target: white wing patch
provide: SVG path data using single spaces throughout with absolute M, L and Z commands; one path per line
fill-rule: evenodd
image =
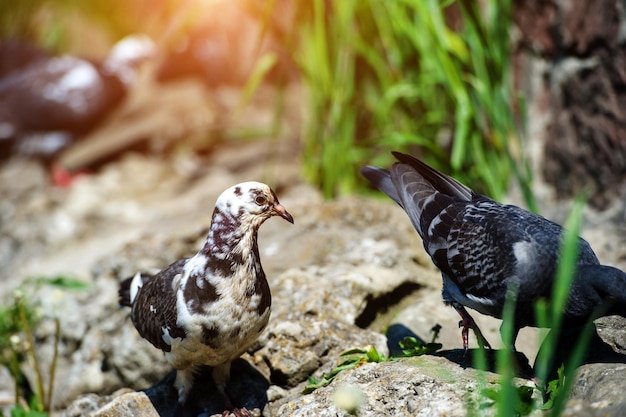
M 470 300 L 481 305 L 486 305 L 491 306 L 495 305 L 495 301 L 491 299 L 483 297 L 478 297 L 471 294 L 466 294 L 466 297 Z M 468 305 L 470 304 L 465 304 Z
M 130 287 L 130 302 L 132 305 L 137 295 L 139 290 L 142 286 L 143 282 L 142 281 L 141 273 L 139 272 L 137 273 L 136 273 L 131 282 Z
M 162 327 L 162 333 L 163 331 L 162 337 L 163 341 L 174 348 L 178 346 L 182 341 L 182 337 L 172 338 L 167 327 Z
M 519 241 L 513 244 L 513 253 L 516 259 L 518 267 L 523 267 L 531 263 L 535 255 L 534 246 L 532 242 L 524 241 Z
M 202 276 L 201 278 L 200 276 L 196 278 L 196 284 L 199 289 L 203 289 L 205 285 L 205 278 L 204 280 Z

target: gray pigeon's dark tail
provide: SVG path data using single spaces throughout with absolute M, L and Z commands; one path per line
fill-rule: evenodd
M 367 166 L 360 171 L 370 182 L 400 205 L 406 212 L 415 228 L 423 239 L 428 240 L 426 233 L 433 221 L 437 220 L 437 224 L 441 223 L 438 219 L 441 214 L 455 215 L 447 210 L 456 202 L 470 202 L 477 196 L 473 191 L 453 178 L 439 172 L 412 156 L 398 152 L 391 152 L 398 161 L 388 171 L 382 168 Z M 441 227 L 448 227 L 448 223 L 443 222 Z
M 446 195 L 468 201 L 472 200 L 474 193 L 471 189 L 457 181 L 457 180 L 434 169 L 411 155 L 393 151 L 392 153 L 400 163 L 408 165 L 418 173 L 428 182 L 432 185 L 434 189 Z
M 120 284 L 118 292 L 118 301 L 120 306 L 124 306 L 131 307 L 134 298 L 138 289 L 147 279 L 151 277 L 149 274 L 139 273 L 134 276 L 124 279 Z
M 397 203 L 402 206 L 398 193 L 392 181 L 391 176 L 389 171 L 385 169 L 373 166 L 364 166 L 361 170 L 361 174 L 373 184 L 377 188 L 388 196 Z

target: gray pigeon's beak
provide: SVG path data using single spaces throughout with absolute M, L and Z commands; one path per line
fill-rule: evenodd
M 274 207 L 274 211 L 275 213 L 289 222 L 293 224 L 294 223 L 294 219 L 293 218 L 286 210 L 281 204 L 277 203 Z

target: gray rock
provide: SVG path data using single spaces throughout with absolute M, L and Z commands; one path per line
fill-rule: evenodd
M 94 412 L 90 417 L 124 417 L 128 416 L 139 417 L 159 417 L 159 414 L 145 393 L 141 392 L 131 392 L 113 398 L 113 400 Z
M 624 386 L 626 386 L 626 364 L 605 363 L 596 363 L 583 365 L 579 368 L 571 394 L 572 398 L 578 398 L 589 403 L 602 403 L 606 406 L 626 405 L 626 399 L 624 396 Z
M 62 413 L 62 417 L 80 417 L 88 415 L 94 417 L 119 417 L 132 415 L 138 417 L 156 417 L 158 415 L 154 407 L 149 400 L 145 393 L 132 391 L 127 389 L 122 389 L 109 396 L 98 396 L 94 394 L 88 394 L 77 399 Z
M 626 356 L 626 318 L 618 316 L 608 316 L 600 318 L 595 321 L 597 332 L 600 337 L 605 342 L 616 352 Z
M 305 381 L 309 375 L 318 374 L 329 372 L 342 352 L 356 348 L 366 348 L 371 345 L 375 346 L 378 351 L 384 355 L 388 355 L 385 337 L 381 334 L 362 329 L 341 321 L 310 319 L 304 318 L 298 321 L 279 321 L 268 329 L 267 334 L 263 339 L 264 346 L 254 353 L 254 362 L 260 365 L 265 363 L 268 368 L 270 382 L 283 387 L 292 388 Z
M 346 404 L 352 404 L 356 415 L 361 417 L 378 416 L 467 416 L 469 406 L 478 400 L 476 394 L 481 387 L 481 380 L 485 387 L 494 385 L 494 374 L 479 377 L 478 371 L 465 369 L 443 358 L 428 356 L 420 357 L 380 363 L 368 363 L 351 370 L 341 372 L 331 384 L 280 406 L 275 415 L 295 417 L 300 416 L 349 416 Z M 480 415 L 494 415 L 487 409 L 483 409 Z M 340 397 L 346 395 L 356 397 L 347 400 Z M 343 392 L 347 386 L 348 392 Z
M 561 415 L 563 417 L 623 417 L 626 413 L 626 404 L 622 403 L 614 406 L 607 406 L 603 402 L 591 403 L 578 399 L 573 399 L 568 402 L 566 407 Z
M 92 394 L 83 397 L 77 400 L 67 409 L 63 412 L 63 417 L 80 417 L 88 415 L 91 417 L 124 417 L 128 416 L 141 417 L 158 417 L 159 415 L 157 411 L 146 394 L 142 392 L 134 392 L 126 390 L 122 390 L 106 397 L 98 397 Z

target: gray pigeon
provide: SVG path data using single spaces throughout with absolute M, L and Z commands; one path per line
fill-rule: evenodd
M 397 152 L 391 152 L 398 161 L 388 170 L 370 166 L 363 167 L 361 172 L 373 185 L 386 194 L 405 210 L 432 260 L 442 273 L 444 303 L 455 308 L 460 315 L 464 349 L 468 349 L 468 331 L 472 328 L 482 346 L 490 347 L 465 307 L 469 307 L 486 315 L 501 318 L 508 288 L 516 289 L 517 293 L 514 324 L 513 347 L 519 329 L 528 326 L 536 326 L 535 305 L 539 299 L 550 299 L 555 277 L 563 231 L 561 226 L 543 217 L 512 205 L 504 205 L 473 191 L 453 178 L 439 172 L 412 156 Z M 576 273 L 563 315 L 563 327 L 575 327 L 583 325 L 587 320 L 603 315 L 618 314 L 626 317 L 626 274 L 615 267 L 601 265 L 588 243 L 579 237 L 579 254 Z

